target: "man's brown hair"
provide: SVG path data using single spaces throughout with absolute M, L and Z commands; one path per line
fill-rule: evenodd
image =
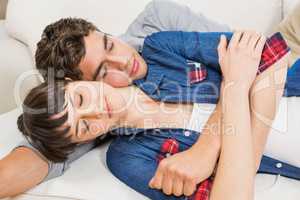
M 70 78 L 73 80 L 78 80 L 82 79 L 82 73 L 79 69 L 78 66 L 81 60 L 84 56 L 86 52 L 85 50 L 84 37 L 89 35 L 89 33 L 93 31 L 98 30 L 96 26 L 89 22 L 83 19 L 75 18 L 63 18 L 58 21 L 51 24 L 46 27 L 43 32 L 41 40 L 38 42 L 35 56 L 36 64 L 37 68 L 46 80 L 48 80 L 50 75 L 53 74 L 55 79 L 63 79 L 66 77 Z M 51 71 L 52 73 L 48 73 Z

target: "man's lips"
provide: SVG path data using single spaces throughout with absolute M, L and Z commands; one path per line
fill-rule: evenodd
M 110 109 L 106 96 L 105 98 L 105 102 L 107 111 L 109 118 L 111 118 L 111 107 Z
M 139 69 L 139 63 L 134 57 L 132 67 L 130 74 L 129 73 L 130 77 L 131 77 L 137 74 L 137 73 Z

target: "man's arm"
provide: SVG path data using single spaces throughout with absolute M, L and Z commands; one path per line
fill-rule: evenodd
M 31 149 L 26 147 L 19 147 L 13 151 L 7 156 L 0 160 L 0 199 L 2 198 L 14 196 L 24 192 L 30 189 L 38 184 L 44 180 L 48 173 L 48 165 L 47 161 L 43 160 L 40 156 Z
M 186 31 L 209 32 L 227 32 L 231 30 L 228 26 L 220 24 L 212 20 L 207 18 L 203 15 L 198 13 L 193 12 L 188 6 L 182 5 L 174 1 L 166 0 L 152 0 L 130 25 L 127 30 L 120 38 L 132 46 L 139 51 L 142 49 L 145 37 L 153 33 L 163 31 Z M 176 15 L 172 14 L 176 12 Z

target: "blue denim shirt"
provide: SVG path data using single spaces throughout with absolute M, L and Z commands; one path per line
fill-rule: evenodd
M 155 33 L 145 39 L 142 55 L 148 66 L 148 72 L 145 78 L 133 82 L 148 95 L 157 100 L 177 103 L 181 102 L 202 103 L 217 103 L 219 96 L 220 85 L 222 79 L 218 62 L 217 46 L 219 42 L 220 35 L 223 34 L 230 40 L 232 33 L 209 33 L 187 32 L 178 32 L 163 32 Z M 265 156 L 263 156 L 259 171 L 260 173 L 279 174 L 283 176 L 300 180 L 300 168 L 295 167 L 275 159 Z M 208 75 L 205 81 L 197 83 L 190 84 L 188 75 L 189 69 L 186 61 L 195 61 L 207 66 Z M 285 96 L 297 96 L 300 92 L 300 88 L 296 80 L 299 75 L 300 78 L 300 68 L 295 66 L 288 72 L 288 77 L 286 87 Z M 134 135 L 143 132 L 143 134 L 154 129 L 144 130 L 146 129 L 118 129 L 116 134 L 123 134 Z M 178 129 L 160 129 L 162 135 L 164 131 L 178 131 L 183 133 L 186 130 Z M 300 61 L 294 64 L 299 65 Z
M 155 33 L 145 38 L 143 49 L 141 53 L 148 66 L 148 70 L 147 75 L 143 78 L 133 82 L 148 95 L 159 101 L 174 102 L 210 103 L 217 103 L 219 97 L 220 87 L 222 77 L 218 59 L 217 47 L 219 42 L 220 35 L 223 34 L 230 40 L 233 34 L 229 32 L 209 32 L 211 33 L 195 32 L 167 31 Z M 285 88 L 284 96 L 299 96 L 300 92 L 300 82 L 297 80 L 300 75 L 300 68 L 296 66 L 300 64 L 300 62 L 296 62 L 293 67 L 289 70 Z M 191 69 L 187 63 L 193 61 L 205 66 L 208 74 L 206 80 L 196 83 L 190 83 L 188 74 Z
M 299 93 L 300 95 L 300 59 L 298 59 L 288 71 L 285 88 L 284 95 L 285 96 L 289 97 L 294 96 L 300 96 Z
M 163 32 L 155 33 L 145 38 L 142 55 L 148 66 L 148 72 L 145 78 L 134 81 L 137 86 L 154 99 L 161 101 L 172 102 L 183 102 L 206 103 L 217 103 L 219 96 L 219 91 L 222 78 L 218 61 L 217 47 L 221 33 L 179 32 L 181 31 L 171 32 Z M 200 82 L 191 84 L 189 78 L 188 74 L 191 69 L 187 63 L 191 61 L 201 63 L 201 65 L 208 66 L 207 69 L 208 74 L 205 80 Z M 230 39 L 233 33 L 223 33 Z

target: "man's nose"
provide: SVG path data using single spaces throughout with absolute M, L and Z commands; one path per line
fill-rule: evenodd
M 110 65 L 114 68 L 122 71 L 126 70 L 127 64 L 128 66 L 129 58 L 126 56 L 115 56 L 111 55 L 113 56 L 108 56 L 108 58 L 107 58 L 110 63 Z

